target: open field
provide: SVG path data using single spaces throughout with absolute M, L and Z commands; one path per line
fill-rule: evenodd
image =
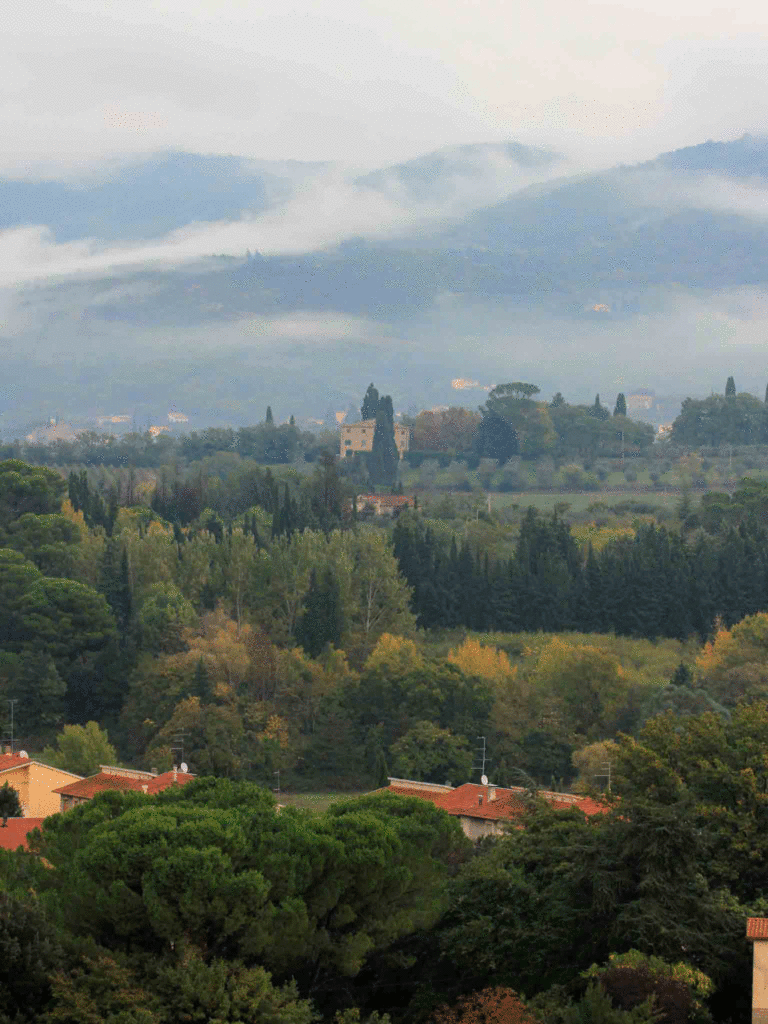
M 610 508 L 625 502 L 639 503 L 650 506 L 665 514 L 672 515 L 680 499 L 680 494 L 651 491 L 627 491 L 578 492 L 562 493 L 528 491 L 521 493 L 490 493 L 491 507 L 498 510 L 517 504 L 522 509 L 533 506 L 543 512 L 552 513 L 557 505 L 568 505 L 565 517 L 576 516 L 580 517 L 587 513 L 590 506 L 600 503 Z
M 349 800 L 364 795 L 364 792 L 310 792 L 306 793 L 281 793 L 279 797 L 275 794 L 280 804 L 306 809 L 318 814 L 323 813 L 333 804 Z

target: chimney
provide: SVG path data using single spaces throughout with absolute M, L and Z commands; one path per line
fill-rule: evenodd
M 148 793 L 148 785 L 146 784 L 142 784 L 141 788 L 142 790 L 145 794 Z
M 753 942 L 753 972 L 752 995 L 752 1024 L 763 1024 L 768 1018 L 768 918 L 748 918 L 746 938 Z
M 177 772 L 178 770 L 176 765 L 174 765 L 173 768 L 173 784 L 177 784 Z
M 483 798 L 481 793 L 478 798 L 478 805 L 481 806 L 483 802 Z

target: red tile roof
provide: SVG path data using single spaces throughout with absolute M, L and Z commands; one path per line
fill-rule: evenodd
M 22 756 L 18 753 L 12 754 L 8 753 L 0 754 L 0 773 L 24 765 L 28 765 L 31 763 L 28 755 Z
M 454 789 L 444 789 L 442 793 L 419 788 L 418 784 L 396 785 L 406 780 L 393 780 L 388 791 L 430 800 L 437 806 L 456 816 L 490 820 L 509 820 L 522 814 L 525 808 L 525 790 L 521 787 L 505 788 L 468 783 Z M 538 795 L 558 810 L 576 806 L 588 816 L 607 812 L 608 806 L 590 798 L 578 795 L 540 791 Z
M 27 850 L 27 836 L 30 831 L 41 826 L 44 818 L 8 818 L 6 827 L 2 828 L 2 822 L 0 818 L 0 848 L 8 850 L 16 850 L 19 846 Z
M 380 495 L 372 494 L 366 495 L 362 494 L 356 496 L 358 502 L 369 503 L 373 504 L 378 503 L 385 507 L 395 507 L 407 504 L 413 504 L 415 497 L 403 495 Z
M 389 792 L 408 797 L 416 797 L 434 802 L 437 806 L 441 806 L 440 801 L 445 794 L 435 790 L 413 786 L 400 786 L 392 782 L 383 792 Z
M 747 925 L 746 938 L 751 940 L 760 939 L 768 939 L 768 918 L 747 918 Z
M 151 794 L 159 792 L 175 784 L 184 785 L 196 777 L 190 774 L 170 771 L 157 776 L 146 773 L 136 773 L 137 777 L 126 774 L 103 772 L 64 786 L 53 791 L 58 794 L 82 799 L 90 799 L 99 792 L 107 790 L 145 791 Z

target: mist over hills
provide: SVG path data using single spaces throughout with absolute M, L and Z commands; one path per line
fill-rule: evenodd
M 328 164 L 273 163 L 186 154 L 157 155 L 87 182 L 0 181 L 0 260 L 8 269 L 0 301 L 0 334 L 9 375 L 0 387 L 0 430 L 5 436 L 56 414 L 75 422 L 122 411 L 146 421 L 163 418 L 173 404 L 191 416 L 195 425 L 253 422 L 271 402 L 277 416 L 322 416 L 329 405 L 344 410 L 372 378 L 393 395 L 397 407 L 483 401 L 482 385 L 525 378 L 579 401 L 647 385 L 664 394 L 704 394 L 734 372 L 740 388 L 764 391 L 768 260 L 768 140 L 746 137 L 673 151 L 641 165 L 583 173 L 562 155 L 513 143 L 449 147 L 402 164 L 363 173 Z M 459 394 L 450 388 L 454 377 L 477 383 Z

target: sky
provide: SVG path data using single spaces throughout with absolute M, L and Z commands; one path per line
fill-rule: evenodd
M 0 45 L 0 130 L 3 140 L 0 173 L 22 176 L 57 175 L 107 160 L 168 148 L 267 159 L 335 160 L 373 166 L 405 159 L 447 144 L 511 139 L 564 150 L 576 160 L 592 165 L 647 159 L 668 148 L 765 132 L 768 122 L 768 8 L 755 0 L 727 7 L 712 0 L 639 0 L 617 3 L 581 3 L 565 0 L 513 3 L 503 0 L 343 0 L 183 0 L 115 2 L 111 0 L 46 0 L 6 6 Z

